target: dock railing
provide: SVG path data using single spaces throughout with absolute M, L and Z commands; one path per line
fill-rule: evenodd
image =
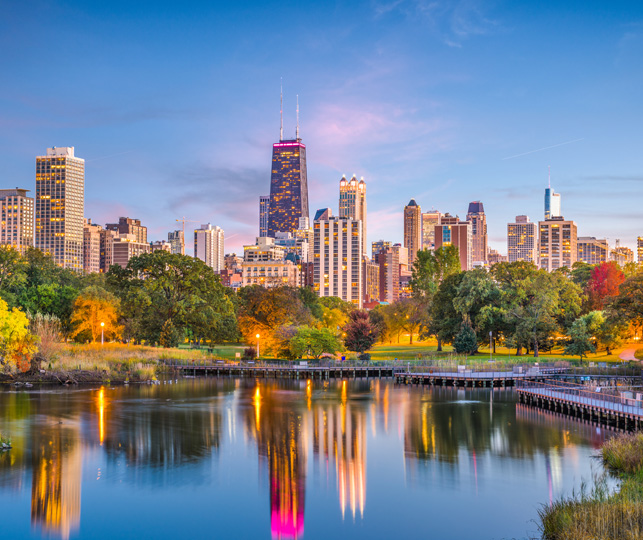
M 552 382 L 539 382 L 527 380 L 522 380 L 517 383 L 516 387 L 518 391 L 524 391 L 529 394 L 549 398 L 561 399 L 584 405 L 612 410 L 617 412 L 626 413 L 632 413 L 643 415 L 643 401 L 636 398 L 638 394 L 632 393 L 632 398 L 612 395 L 589 389 L 585 386 L 572 383 L 568 383 L 560 381 Z

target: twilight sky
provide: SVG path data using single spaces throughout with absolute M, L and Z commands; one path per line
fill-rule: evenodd
M 301 136 L 307 147 L 310 211 L 329 205 L 336 214 L 341 174 L 363 176 L 367 183 L 369 240 L 402 240 L 402 208 L 413 196 L 424 210 L 433 208 L 464 218 L 469 201 L 482 200 L 487 211 L 491 247 L 506 253 L 506 223 L 520 213 L 541 220 L 548 165 L 552 169 L 552 187 L 562 194 L 562 214 L 578 223 L 580 236 L 600 236 L 633 247 L 643 228 L 643 1 L 475 1 L 405 0 L 350 2 L 201 2 L 137 1 L 77 2 L 0 0 L 0 187 L 35 188 L 35 158 L 52 146 L 75 146 L 77 156 L 86 159 L 86 215 L 101 225 L 123 216 L 140 218 L 149 228 L 149 240 L 165 239 L 179 217 L 221 226 L 226 231 L 226 252 L 238 251 L 258 234 L 258 195 L 269 193 L 271 146 L 279 138 L 279 83 L 283 76 L 285 136 L 295 136 L 295 94 L 299 94 Z

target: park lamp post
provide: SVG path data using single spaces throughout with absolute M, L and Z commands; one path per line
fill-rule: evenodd
M 489 331 L 490 345 L 490 360 L 488 361 L 492 362 L 492 356 L 493 344 L 492 346 L 493 340 L 493 336 L 492 338 L 493 332 L 491 331 Z
M 256 357 L 258 361 L 259 358 L 259 344 L 260 334 L 256 334 L 257 344 L 256 353 Z
M 103 322 L 100 323 L 101 327 L 101 345 L 105 344 L 104 343 L 104 329 L 105 323 Z

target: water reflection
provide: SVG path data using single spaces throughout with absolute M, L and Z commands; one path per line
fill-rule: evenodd
M 243 488 L 223 485 L 216 475 L 227 467 L 237 467 L 232 477 L 244 477 L 247 466 L 239 450 L 250 447 L 258 460 L 258 484 L 269 503 L 269 515 L 243 514 L 258 535 L 269 533 L 275 539 L 302 539 L 306 513 L 318 518 L 320 507 L 305 508 L 313 493 L 318 507 L 323 493 L 330 495 L 335 508 L 323 508 L 327 525 L 354 527 L 357 520 L 376 534 L 389 521 L 379 508 L 401 516 L 421 498 L 413 494 L 414 487 L 435 492 L 434 504 L 439 505 L 445 487 L 462 485 L 462 493 L 491 499 L 496 492 L 488 479 L 498 468 L 517 467 L 523 478 L 546 491 L 537 501 L 556 498 L 570 482 L 569 475 L 585 471 L 588 453 L 599 447 L 607 434 L 599 428 L 519 404 L 510 390 L 422 388 L 399 387 L 385 381 L 275 381 L 192 379 L 169 385 L 42 392 L 0 392 L 0 431 L 13 437 L 14 450 L 0 454 L 0 495 L 17 494 L 7 501 L 19 506 L 19 495 L 31 487 L 31 522 L 33 535 L 114 537 L 119 529 L 99 533 L 87 520 L 81 524 L 81 493 L 85 511 L 111 505 L 102 495 L 122 484 L 173 496 L 177 487 L 205 486 L 222 507 L 228 498 L 247 499 L 253 491 Z M 497 527 L 497 516 L 487 515 L 492 536 L 517 536 Z M 181 530 L 159 529 L 157 536 L 181 536 Z M 306 531 L 306 537 L 325 536 L 323 530 Z M 404 463 L 397 477 L 391 475 L 396 463 Z M 222 513 L 218 519 L 239 519 Z M 368 502 L 377 511 L 367 514 Z M 226 448 L 233 457 L 221 457 Z

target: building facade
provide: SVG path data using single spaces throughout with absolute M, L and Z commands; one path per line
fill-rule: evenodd
M 344 175 L 340 181 L 339 204 L 339 217 L 362 221 L 362 235 L 363 245 L 362 250 L 365 255 L 367 252 L 367 217 L 366 186 L 363 177 L 358 182 L 354 174 L 349 182 Z
M 634 261 L 634 254 L 633 250 L 628 247 L 620 245 L 620 241 L 618 238 L 615 242 L 615 246 L 610 255 L 610 260 L 617 262 L 620 266 L 630 263 Z
M 515 222 L 507 224 L 507 230 L 508 262 L 526 261 L 538 265 L 538 227 L 536 223 L 530 221 L 529 217 L 525 215 L 521 215 L 515 217 Z
M 577 261 L 582 261 L 588 264 L 595 265 L 608 261 L 610 253 L 607 239 L 598 239 L 594 237 L 577 237 Z
M 468 221 L 461 222 L 458 217 L 454 217 L 449 214 L 445 214 L 441 219 L 441 224 L 435 228 L 435 248 L 436 250 L 449 245 L 455 245 L 458 249 L 461 267 L 463 271 L 469 270 L 473 268 L 472 246 L 472 232 L 471 225 Z
M 486 263 L 488 259 L 488 241 L 486 215 L 482 201 L 474 201 L 469 204 L 467 216 L 467 221 L 471 224 L 472 244 L 472 259 L 474 263 Z
M 83 270 L 84 214 L 84 160 L 74 156 L 74 147 L 47 148 L 46 155 L 36 157 L 35 246 L 46 254 L 50 254 L 57 265 L 80 272 Z
M 399 299 L 400 271 L 399 254 L 399 250 L 394 250 L 391 246 L 379 251 L 376 261 L 379 266 L 379 298 L 380 302 L 385 302 L 391 304 L 395 302 Z
M 268 232 L 267 236 L 274 237 L 277 232 L 293 232 L 298 226 L 299 218 L 309 216 L 306 156 L 306 148 L 299 137 L 293 140 L 283 140 L 273 145 L 270 195 L 268 217 Z
M 637 236 L 637 260 L 639 263 L 643 263 L 643 237 L 639 236 L 638 238 Z
M 137 243 L 147 243 L 147 227 L 141 225 L 141 221 L 138 219 L 134 219 L 126 217 L 119 217 L 119 222 L 105 225 L 106 229 L 114 231 L 119 235 L 134 235 Z
M 362 271 L 363 257 L 362 222 L 351 218 L 329 217 L 325 220 L 316 220 L 313 225 L 314 233 L 314 289 L 319 296 L 336 296 L 361 308 L 363 303 L 363 278 Z
M 169 242 L 160 240 L 159 241 L 155 241 L 150 243 L 150 248 L 152 253 L 156 252 L 157 251 L 164 251 L 172 253 L 171 252 L 171 246 Z
M 29 247 L 33 247 L 34 243 L 34 199 L 27 196 L 28 190 L 24 189 L 17 188 L 0 190 L 0 214 L 1 218 L 0 241 L 0 245 L 10 246 L 23 254 Z
M 559 268 L 566 267 L 570 269 L 577 259 L 578 252 L 577 243 L 577 227 L 575 222 L 565 220 L 562 216 L 539 222 L 539 262 L 540 268 L 550 272 Z
M 266 288 L 271 288 L 285 286 L 298 287 L 300 283 L 299 270 L 298 266 L 289 260 L 277 260 L 273 261 L 266 261 L 242 262 L 242 286 L 259 285 Z
M 101 232 L 104 228 L 97 224 L 93 224 L 90 219 L 84 219 L 84 232 L 83 269 L 85 273 L 98 273 L 101 269 L 100 260 L 101 248 Z
M 185 255 L 185 247 L 184 234 L 182 230 L 176 230 L 168 233 L 168 242 L 171 247 L 171 253 L 176 254 Z
M 544 208 L 544 216 L 545 220 L 560 217 L 562 216 L 561 211 L 561 195 L 554 192 L 550 185 L 545 191 Z
M 363 262 L 363 284 L 364 288 L 363 293 L 363 303 L 379 302 L 380 296 L 380 268 L 377 262 L 369 260 L 368 258 L 364 257 Z
M 104 273 L 108 272 L 113 262 L 113 241 L 118 235 L 115 231 L 104 229 L 100 230 L 100 272 Z
M 267 237 L 268 235 L 269 209 L 270 205 L 270 195 L 263 195 L 259 197 L 259 237 Z
M 136 234 L 117 234 L 112 239 L 112 264 L 120 266 L 123 268 L 127 267 L 130 259 L 151 252 L 150 244 L 146 242 L 139 242 Z M 111 232 L 116 232 L 112 230 Z
M 412 267 L 418 252 L 422 247 L 422 214 L 421 209 L 414 199 L 411 199 L 408 205 L 404 209 L 404 246 L 408 251 L 409 265 Z
M 392 246 L 392 244 L 390 241 L 378 240 L 379 241 L 372 242 L 371 259 L 375 261 L 377 260 L 377 254 L 381 251 Z
M 220 227 L 209 224 L 202 224 L 200 229 L 194 230 L 194 256 L 199 259 L 205 262 L 206 265 L 212 268 L 217 272 L 223 271 L 225 267 L 224 256 L 224 232 Z
M 422 249 L 435 250 L 435 227 L 440 224 L 441 214 L 439 211 L 432 210 L 432 211 L 422 213 Z

